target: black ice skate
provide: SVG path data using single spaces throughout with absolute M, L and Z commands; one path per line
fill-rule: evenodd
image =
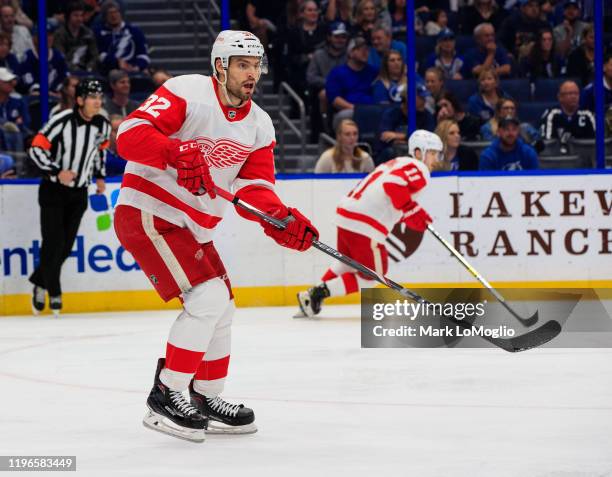
M 197 409 L 193 407 L 181 392 L 171 390 L 160 381 L 159 376 L 165 364 L 165 359 L 159 358 L 154 384 L 147 401 L 148 411 L 143 420 L 144 426 L 154 430 L 168 434 L 172 436 L 195 442 L 203 442 L 205 438 L 205 430 L 207 426 L 207 419 L 203 417 Z
M 46 290 L 38 286 L 34 286 L 32 296 L 32 311 L 34 315 L 37 315 L 44 310 L 45 306 L 45 302 Z
M 189 391 L 192 405 L 195 406 L 202 415 L 208 418 L 208 427 L 206 432 L 210 434 L 247 434 L 257 432 L 257 428 L 254 423 L 255 418 L 253 410 L 244 406 L 243 404 L 231 404 L 218 397 L 211 398 L 197 392 L 193 387 L 193 383 L 191 383 Z
M 56 295 L 58 296 L 49 297 L 49 307 L 55 316 L 56 317 L 58 317 L 62 308 L 62 299 L 61 295 Z
M 330 296 L 330 293 L 325 283 L 321 284 L 306 291 L 298 292 L 297 297 L 299 306 L 302 313 L 295 316 L 296 318 L 301 317 L 313 317 L 318 314 L 321 310 L 322 303 L 324 299 Z

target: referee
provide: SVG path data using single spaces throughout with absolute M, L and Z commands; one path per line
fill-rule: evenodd
M 45 309 L 45 293 L 49 293 L 49 307 L 57 316 L 62 307 L 60 275 L 62 265 L 70 253 L 83 215 L 87 207 L 87 191 L 93 175 L 96 181 L 97 193 L 102 194 L 105 189 L 105 159 L 111 128 L 107 119 L 100 114 L 102 102 L 102 87 L 100 82 L 94 79 L 84 79 L 76 87 L 76 104 L 74 108 L 57 113 L 40 131 L 34 138 L 28 155 L 44 174 L 39 190 L 40 217 L 42 240 L 39 264 L 29 279 L 33 285 L 32 308 L 34 315 Z

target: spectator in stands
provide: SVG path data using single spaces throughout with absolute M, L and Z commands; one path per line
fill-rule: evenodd
M 499 86 L 499 79 L 494 68 L 490 67 L 482 70 L 478 79 L 478 93 L 473 94 L 468 101 L 468 110 L 470 114 L 480 119 L 481 123 L 488 121 L 495 115 L 495 106 L 501 98 L 509 96 L 501 90 Z
M 519 75 L 528 79 L 532 82 L 539 78 L 555 78 L 559 77 L 564 69 L 564 60 L 557 55 L 554 45 L 554 38 L 552 30 L 549 28 L 539 30 L 536 40 L 528 54 L 521 59 L 519 70 Z
M 356 7 L 355 14 L 355 22 L 354 20 L 355 29 L 354 34 L 365 38 L 370 45 L 371 41 L 371 34 L 377 20 L 376 3 L 372 0 L 359 0 Z
M 506 118 L 501 119 L 499 123 L 498 136 L 489 147 L 483 150 L 480 156 L 479 167 L 480 170 L 498 170 L 498 171 L 539 169 L 538 154 L 533 147 L 525 143 L 520 137 L 519 119 L 511 116 Z
M 406 37 L 406 0 L 390 0 L 389 7 L 391 22 L 392 38 L 400 40 L 404 40 Z
M 121 69 L 129 73 L 139 72 L 148 68 L 150 61 L 148 54 L 148 49 L 144 35 L 138 27 L 124 21 L 118 4 L 112 0 L 106 0 L 101 7 L 102 26 L 95 29 L 96 38 L 101 66 L 101 72 L 105 74 L 113 69 Z
M 444 74 L 444 79 L 448 79 L 459 80 L 463 79 L 461 72 L 463 68 L 464 62 L 463 58 L 458 55 L 455 48 L 455 36 L 453 32 L 447 29 L 439 34 L 437 38 L 437 42 L 434 53 L 429 56 L 425 63 L 425 68 L 438 67 Z
M 502 98 L 497 103 L 495 107 L 495 115 L 481 127 L 480 132 L 481 139 L 484 141 L 492 141 L 496 138 L 499 127 L 499 123 L 503 117 L 518 117 L 518 105 L 516 101 L 510 98 Z M 524 123 L 520 123 L 520 133 L 523 140 L 529 144 L 533 144 L 541 138 L 540 133 L 535 127 L 525 121 Z
M 95 71 L 98 57 L 98 51 L 94 32 L 84 25 L 84 18 L 85 4 L 79 1 L 68 4 L 65 11 L 65 23 L 55 32 L 53 46 L 63 54 L 71 71 L 88 72 Z
M 434 115 L 427 109 L 426 105 L 428 100 L 431 96 L 431 94 L 423 84 L 417 84 L 416 91 L 416 129 L 424 129 L 433 132 L 436 126 L 436 120 Z
M 15 73 L 19 73 L 19 62 L 14 54 L 10 52 L 12 43 L 11 36 L 4 32 L 0 32 L 0 67 L 6 68 Z
M 24 135 L 29 133 L 29 129 L 30 119 L 28 109 L 25 100 L 21 97 L 13 94 L 17 77 L 9 70 L 5 68 L 0 68 L 0 150 L 24 152 Z
M 407 81 L 406 72 L 406 66 L 400 53 L 394 50 L 389 50 L 384 56 L 379 74 L 372 86 L 372 94 L 374 102 L 379 104 L 392 103 L 401 103 L 401 98 L 397 88 L 401 85 L 405 85 Z
M 109 120 L 111 125 L 110 142 L 107 150 L 105 163 L 106 175 L 108 177 L 120 176 L 123 175 L 127 161 L 118 154 L 116 141 L 118 129 L 124 118 L 119 115 L 114 114 L 109 116 Z
M 448 28 L 448 15 L 446 11 L 442 9 L 436 9 L 431 12 L 430 16 L 430 20 L 426 23 L 425 28 L 425 34 L 428 36 L 437 36 Z
M 1 31 L 9 35 L 12 41 L 12 47 L 11 52 L 16 56 L 19 61 L 22 61 L 26 51 L 34 47 L 31 35 L 27 27 L 16 24 L 16 15 L 15 10 L 12 6 L 7 5 L 0 7 L 0 27 Z
M 65 110 L 74 108 L 76 103 L 75 96 L 76 87 L 79 83 L 79 78 L 75 76 L 66 76 L 62 82 L 62 86 L 60 90 L 60 101 L 51 109 L 50 113 L 50 117 L 51 117 L 60 112 Z
M 310 99 L 311 115 L 311 142 L 316 142 L 320 132 L 324 130 L 324 125 L 327 124 L 327 99 L 325 87 L 326 78 L 333 68 L 346 62 L 346 49 L 348 38 L 348 29 L 344 22 L 339 21 L 333 22 L 329 25 L 326 45 L 318 49 L 314 52 L 307 69 L 306 76 Z
M 479 137 L 481 123 L 479 119 L 465 112 L 461 104 L 455 96 L 449 92 L 444 92 L 441 96 L 437 103 L 437 119 L 438 123 L 445 119 L 454 119 L 459 125 L 462 139 L 468 141 L 476 141 Z
M 159 68 L 154 71 L 151 76 L 151 79 L 155 90 L 161 86 L 169 79 L 173 77 L 167 70 Z
M 429 67 L 425 73 L 424 84 L 431 95 L 426 106 L 430 112 L 434 112 L 437 102 L 441 97 L 445 90 L 444 87 L 444 71 L 438 67 Z
M 541 124 L 541 134 L 544 139 L 556 139 L 560 142 L 561 148 L 561 152 L 564 153 L 568 150 L 567 144 L 571 138 L 584 139 L 590 139 L 595 137 L 595 119 L 593 113 L 588 110 L 579 108 L 580 90 L 576 82 L 571 80 L 567 80 L 560 85 L 558 94 L 559 106 L 545 111 L 542 117 Z
M 495 28 L 489 23 L 484 23 L 477 26 L 474 31 L 474 36 L 477 47 L 468 50 L 464 57 L 465 62 L 462 76 L 467 79 L 480 76 L 479 75 L 483 68 L 494 67 L 499 77 L 509 76 L 511 73 L 511 63 L 506 50 L 502 46 L 498 46 L 495 39 Z
M 473 4 L 462 8 L 460 11 L 460 18 L 461 34 L 466 35 L 472 35 L 476 27 L 483 23 L 491 24 L 498 31 L 505 16 L 504 10 L 499 8 L 495 0 L 475 0 Z
M 47 31 L 48 59 L 48 76 L 49 94 L 59 99 L 62 84 L 68 73 L 68 69 L 65 58 L 60 51 L 52 47 L 54 34 L 50 26 Z M 40 91 L 40 75 L 39 46 L 38 35 L 34 35 L 34 48 L 26 51 L 25 56 L 20 68 L 20 74 L 23 88 L 29 95 L 37 95 Z
M 540 19 L 540 7 L 539 0 L 519 0 L 519 10 L 514 12 L 504 20 L 500 28 L 499 34 L 499 38 L 504 47 L 516 57 L 518 57 L 521 47 L 525 46 L 534 41 L 538 31 L 549 26 L 548 24 Z
M 319 9 L 315 1 L 309 0 L 303 3 L 300 8 L 300 22 L 293 28 L 289 29 L 287 36 L 287 56 L 284 62 L 288 67 L 288 82 L 294 90 L 303 97 L 306 90 L 306 73 L 309 61 L 312 57 L 315 50 L 325 45 L 326 32 L 324 25 L 319 22 Z
M 103 106 L 109 115 L 117 115 L 124 117 L 131 113 L 139 107 L 139 103 L 129 98 L 131 87 L 131 83 L 128 74 L 123 70 L 112 70 L 109 74 L 109 83 L 111 90 L 110 96 L 105 96 Z
M 372 46 L 369 51 L 368 63 L 377 69 L 380 69 L 383 56 L 391 50 L 399 52 L 404 63 L 406 60 L 406 46 L 403 42 L 392 39 L 390 27 L 386 24 L 378 21 L 371 31 L 371 38 Z
M 33 30 L 34 24 L 30 17 L 22 10 L 20 0 L 0 0 L 0 6 L 6 5 L 10 6 L 14 9 L 15 13 L 15 20 L 17 25 L 23 26 L 29 30 Z
M 248 0 L 246 7 L 246 16 L 249 28 L 261 41 L 263 46 L 267 51 L 271 42 L 271 37 L 275 35 L 280 28 L 279 21 L 280 14 L 282 13 L 285 2 L 265 0 Z
M 580 19 L 581 13 L 580 4 L 578 0 L 565 0 L 563 8 L 563 22 L 554 28 L 554 34 L 557 52 L 561 57 L 565 58 L 569 52 L 580 44 L 582 33 L 588 24 Z
M 584 29 L 582 33 L 582 44 L 573 50 L 568 57 L 566 73 L 567 77 L 579 78 L 580 84 L 584 86 L 593 81 L 594 75 L 595 41 L 594 29 L 592 24 L 588 24 Z
M 16 179 L 16 174 L 15 161 L 10 155 L 2 153 L 0 156 L 0 179 Z
M 408 111 L 406 86 L 402 86 L 400 90 L 401 104 L 391 106 L 385 109 L 381 117 L 379 129 L 379 135 L 378 140 L 375 145 L 376 157 L 376 164 L 379 165 L 398 156 L 407 145 Z
M 603 66 L 604 78 L 603 76 L 604 94 L 604 102 L 605 108 L 612 104 L 612 50 L 609 50 L 604 57 Z M 587 109 L 594 112 L 595 110 L 594 83 L 590 83 L 582 92 L 581 97 L 581 109 Z
M 478 170 L 479 166 L 479 160 L 477 154 L 470 148 L 461 144 L 461 135 L 459 126 L 456 120 L 448 119 L 440 122 L 435 130 L 435 134 L 439 136 L 444 146 L 443 154 L 444 160 L 444 165 L 442 170 L 453 171 Z
M 371 172 L 375 167 L 374 163 L 370 155 L 357 146 L 359 133 L 358 127 L 356 123 L 349 119 L 343 119 L 338 124 L 336 131 L 336 145 L 326 150 L 319 158 L 315 166 L 314 173 L 348 173 Z
M 326 80 L 326 93 L 328 100 L 337 112 L 334 123 L 343 118 L 351 118 L 356 104 L 373 104 L 373 99 L 371 93 L 371 86 L 378 73 L 376 69 L 367 63 L 368 47 L 366 40 L 361 37 L 350 39 L 347 50 L 347 63 L 336 67 L 332 69 Z
M 325 12 L 325 19 L 328 23 L 335 22 L 342 22 L 347 25 L 351 25 L 353 22 L 353 0 L 329 0 Z

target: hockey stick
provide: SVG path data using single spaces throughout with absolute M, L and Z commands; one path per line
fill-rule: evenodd
M 488 289 L 503 306 L 521 323 L 525 326 L 533 326 L 538 320 L 538 310 L 529 318 L 523 318 L 509 306 L 502 295 L 474 268 L 466 260 L 449 242 L 436 231 L 430 224 L 427 228 L 438 241 L 473 275 L 484 287 Z
M 542 345 L 556 337 L 561 332 L 561 326 L 557 321 L 551 320 L 543 325 L 522 335 L 510 338 L 496 338 L 489 336 L 477 335 L 493 344 L 509 352 L 517 352 L 527 350 Z M 347 265 L 357 270 L 365 275 L 398 292 L 403 296 L 422 304 L 429 305 L 429 301 L 419 295 L 384 276 L 379 274 L 360 263 L 343 254 L 329 246 L 313 238 L 312 246 Z M 281 229 L 286 229 L 286 222 L 270 216 L 216 185 L 215 190 L 218 196 L 232 203 L 238 207 Z M 454 319 L 455 323 L 466 329 L 474 329 L 473 325 L 462 320 Z

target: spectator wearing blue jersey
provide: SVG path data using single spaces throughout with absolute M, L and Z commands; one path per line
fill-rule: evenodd
M 378 74 L 378 70 L 367 63 L 368 47 L 366 40 L 361 37 L 352 38 L 347 48 L 347 63 L 336 67 L 331 70 L 326 81 L 326 94 L 329 102 L 337 112 L 334 118 L 334 128 L 342 118 L 352 118 L 354 109 L 356 104 L 373 104 L 374 102 L 371 91 L 372 84 Z
M 386 23 L 378 22 L 371 31 L 371 38 L 372 46 L 369 51 L 368 62 L 367 63 L 380 70 L 383 56 L 391 50 L 394 50 L 400 53 L 403 61 L 406 62 L 406 46 L 403 42 L 392 39 L 391 29 Z
M 483 68 L 494 67 L 499 77 L 510 76 L 512 68 L 510 59 L 506 50 L 500 45 L 496 44 L 495 34 L 495 30 L 492 24 L 488 23 L 482 23 L 475 28 L 474 33 L 474 38 L 477 46 L 469 50 L 464 56 L 464 66 L 462 74 L 465 79 L 478 77 Z
M 606 108 L 612 104 L 612 51 L 608 51 L 604 58 L 603 70 L 604 72 L 603 82 L 604 86 L 604 107 Z M 580 109 L 587 109 L 593 112 L 595 111 L 594 84 L 590 82 L 583 90 L 581 94 L 580 105 Z
M 14 54 L 10 52 L 11 46 L 12 41 L 10 35 L 0 31 L 0 66 L 8 69 L 16 74 L 19 72 L 19 62 Z
M 406 66 L 402 58 L 400 53 L 394 50 L 390 50 L 383 58 L 381 69 L 377 79 L 372 86 L 372 93 L 374 102 L 379 104 L 400 103 L 401 99 L 398 89 L 399 85 L 405 85 L 407 80 L 406 75 Z
M 468 112 L 474 116 L 479 118 L 482 124 L 494 117 L 495 113 L 495 107 L 500 99 L 508 96 L 499 87 L 499 79 L 494 68 L 490 67 L 481 71 L 478 80 L 478 87 L 479 91 L 471 96 L 468 101 Z
M 0 68 L 0 150 L 23 151 L 24 147 L 23 142 L 24 138 L 24 134 L 29 132 L 30 119 L 27 107 L 23 98 L 14 94 L 14 90 L 17 78 L 12 72 L 5 68 Z
M 104 74 L 113 69 L 121 69 L 127 72 L 139 72 L 148 68 L 150 61 L 148 54 L 148 49 L 144 35 L 138 27 L 124 21 L 118 4 L 112 0 L 107 0 L 101 6 L 101 16 L 103 20 L 103 26 L 95 28 L 96 39 L 100 57 L 101 69 Z
M 524 142 L 520 137 L 520 128 L 519 120 L 515 117 L 509 116 L 499 121 L 498 138 L 494 140 L 490 146 L 483 150 L 480 157 L 479 166 L 480 170 L 504 171 L 513 170 L 527 170 L 539 168 L 538 157 L 534 148 Z
M 50 47 L 53 43 L 53 32 L 51 27 L 47 30 L 48 62 L 48 74 L 49 94 L 59 98 L 62 84 L 68 73 L 68 67 L 65 59 L 62 53 L 58 49 Z M 39 94 L 40 86 L 40 76 L 39 43 L 37 34 L 34 38 L 34 49 L 27 50 L 20 69 L 20 73 L 23 89 L 29 94 Z
M 458 80 L 463 79 L 461 72 L 463 68 L 464 62 L 463 58 L 457 54 L 455 47 L 455 35 L 451 30 L 447 29 L 438 34 L 435 50 L 427 59 L 424 64 L 425 68 L 437 67 L 444 72 L 445 79 L 449 79 Z

